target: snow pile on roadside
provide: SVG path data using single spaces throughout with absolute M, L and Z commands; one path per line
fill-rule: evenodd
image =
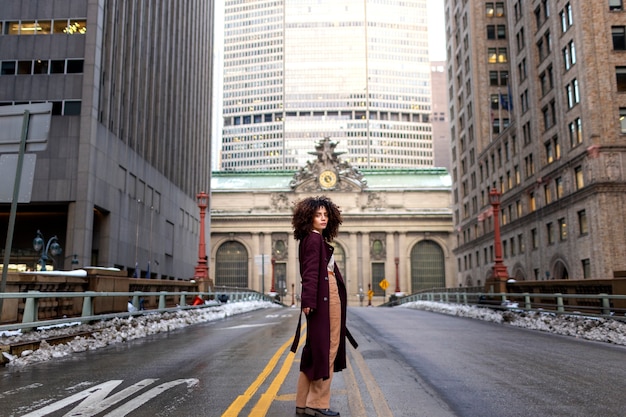
M 9 361 L 7 366 L 22 366 L 34 363 L 67 356 L 73 353 L 101 348 L 114 343 L 119 343 L 181 328 L 198 323 L 209 322 L 242 313 L 265 308 L 280 308 L 280 305 L 265 301 L 248 301 L 246 302 L 228 303 L 213 307 L 177 311 L 162 313 L 151 313 L 144 315 L 137 315 L 98 322 L 91 324 L 75 324 L 45 328 L 40 328 L 36 331 L 24 333 L 17 331 L 0 333 L 0 345 L 9 345 L 17 343 L 42 340 L 38 350 L 25 350 L 20 357 L 3 352 L 4 357 Z M 49 345 L 44 339 L 70 335 L 80 333 L 91 333 L 85 336 L 76 336 L 71 342 L 55 345 Z
M 399 305 L 398 307 L 410 308 L 435 312 L 483 320 L 498 323 L 505 323 L 517 327 L 548 332 L 556 334 L 570 336 L 620 345 L 626 345 L 626 323 L 621 321 L 587 316 L 560 315 L 546 312 L 530 312 L 512 309 L 499 311 L 488 308 L 481 308 L 473 306 L 452 304 L 424 301 L 417 301 Z

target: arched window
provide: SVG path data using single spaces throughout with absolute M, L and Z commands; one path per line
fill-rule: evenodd
M 445 287 L 445 268 L 444 255 L 443 251 L 439 245 L 433 241 L 427 240 L 420 242 L 413 247 L 411 251 L 411 291 L 415 292 L 428 289 Z
M 230 241 L 221 245 L 218 249 L 216 255 L 215 286 L 221 286 L 249 288 L 248 277 L 248 254 L 246 249 L 240 242 Z
M 342 246 L 335 242 L 330 243 L 334 248 L 333 256 L 336 263 L 344 279 L 344 282 L 347 282 L 347 272 L 345 268 L 345 252 Z

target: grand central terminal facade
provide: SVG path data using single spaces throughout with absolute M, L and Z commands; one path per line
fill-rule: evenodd
M 291 224 L 293 203 L 307 197 L 325 195 L 331 199 L 341 208 L 343 219 L 338 235 L 332 243 L 335 248 L 335 258 L 346 283 L 350 305 L 363 305 L 371 300 L 373 306 L 389 300 L 392 295 L 408 294 L 435 288 L 458 287 L 452 250 L 454 232 L 451 204 L 451 177 L 445 169 L 357 170 L 341 159 L 335 149 L 337 143 L 325 138 L 316 145 L 315 152 L 309 152 L 316 158 L 297 171 L 214 172 L 212 176 L 210 206 L 210 248 L 209 272 L 215 286 L 243 287 L 266 293 L 275 293 L 285 304 L 298 303 L 300 287 L 298 243 L 294 238 Z

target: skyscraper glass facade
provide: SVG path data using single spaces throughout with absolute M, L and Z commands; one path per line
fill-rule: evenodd
M 432 167 L 433 163 L 432 135 L 429 117 L 431 110 L 431 93 L 427 30 L 427 0 L 390 1 L 368 0 L 357 2 L 346 0 L 321 0 L 316 2 L 293 0 L 259 0 L 253 1 L 227 0 L 225 4 L 223 132 L 219 166 L 222 170 L 281 169 L 295 170 L 313 157 L 309 154 L 315 142 L 327 136 L 339 142 L 337 149 L 345 160 L 358 168 Z

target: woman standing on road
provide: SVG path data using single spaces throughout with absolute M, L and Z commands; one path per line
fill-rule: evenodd
M 302 284 L 301 297 L 301 307 L 307 321 L 307 333 L 306 340 L 302 353 L 296 396 L 296 416 L 340 416 L 340 412 L 330 410 L 330 389 L 333 373 L 346 369 L 346 336 L 356 349 L 356 344 L 346 327 L 347 291 L 341 274 L 334 260 L 333 252 L 334 248 L 329 243 L 337 236 L 342 217 L 339 209 L 329 198 L 322 196 L 303 199 L 296 204 L 292 221 L 295 239 L 300 241 L 299 249 L 300 271 Z M 300 335 L 300 322 L 290 351 L 297 352 Z

